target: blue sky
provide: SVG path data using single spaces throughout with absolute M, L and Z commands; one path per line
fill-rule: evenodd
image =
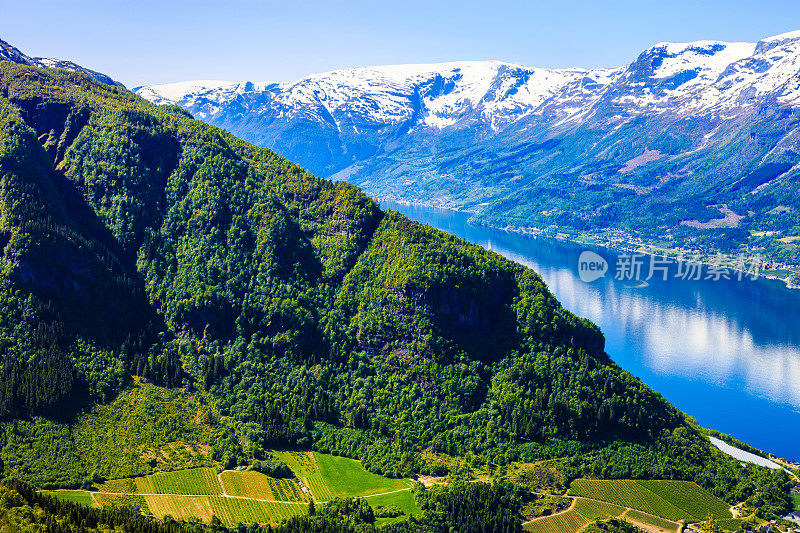
M 630 62 L 642 50 L 655 42 L 712 39 L 734 41 L 756 41 L 762 37 L 800 29 L 800 0 L 680 0 L 644 1 L 563 0 L 515 2 L 404 0 L 390 2 L 354 1 L 177 0 L 150 1 L 90 0 L 0 0 L 0 37 L 31 55 L 61 57 L 106 73 L 130 86 L 198 79 L 278 81 L 294 80 L 307 74 L 345 67 L 385 64 L 433 62 L 473 59 L 497 59 L 535 66 L 556 67 L 581 66 L 588 67 L 617 66 Z

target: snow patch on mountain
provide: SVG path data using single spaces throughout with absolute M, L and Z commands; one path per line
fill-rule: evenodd
M 707 80 L 713 81 L 732 63 L 753 54 L 756 45 L 752 43 L 725 43 L 717 41 L 698 41 L 689 43 L 663 43 L 657 47 L 663 51 L 664 62 L 655 70 L 653 78 L 669 78 L 684 72 L 694 72 L 698 74 L 691 82 L 700 83 Z
M 159 104 L 165 103 L 174 104 L 181 102 L 189 102 L 194 97 L 201 94 L 223 91 L 227 88 L 236 84 L 231 82 L 215 80 L 195 80 L 192 81 L 172 83 L 155 86 L 147 86 L 134 88 L 133 90 L 145 98 Z
M 541 105 L 573 82 L 580 81 L 579 87 L 586 93 L 607 84 L 615 71 L 604 69 L 554 69 L 532 68 L 496 61 L 466 61 L 427 65 L 398 65 L 347 69 L 316 74 L 292 83 L 239 83 L 203 80 L 140 87 L 133 90 L 153 102 L 177 104 L 188 108 L 200 118 L 211 118 L 227 105 L 246 95 L 248 105 L 258 106 L 261 113 L 272 113 L 284 119 L 303 113 L 320 120 L 329 120 L 331 116 L 338 125 L 346 115 L 365 125 L 392 125 L 419 118 L 418 126 L 445 128 L 465 120 L 469 122 L 481 121 L 496 129 L 515 120 Z
M 649 117 L 664 117 L 667 124 L 682 120 L 703 121 L 713 131 L 720 121 L 758 111 L 763 104 L 800 106 L 800 31 L 765 38 L 756 43 L 705 40 L 683 43 L 659 43 L 646 49 L 631 64 L 615 69 L 555 69 L 531 67 L 499 61 L 466 61 L 432 64 L 410 64 L 342 69 L 313 75 L 288 83 L 241 83 L 207 80 L 148 86 L 134 90 L 155 103 L 171 103 L 183 106 L 199 118 L 232 130 L 254 142 L 300 155 L 303 149 L 322 155 L 312 157 L 317 168 L 341 168 L 395 145 L 401 137 L 428 131 L 432 140 L 440 133 L 468 131 L 464 139 L 489 138 L 513 126 L 522 136 L 534 134 L 551 135 L 586 128 L 613 134 L 634 121 Z M 304 139 L 295 136 L 296 132 L 303 132 Z M 312 148 L 309 139 L 319 142 Z M 696 150 L 705 140 L 692 146 Z

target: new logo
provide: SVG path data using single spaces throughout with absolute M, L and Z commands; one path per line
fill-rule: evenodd
M 605 276 L 608 270 L 608 264 L 605 258 L 594 252 L 590 251 L 584 251 L 579 255 L 578 266 L 578 271 L 581 281 L 589 283 Z

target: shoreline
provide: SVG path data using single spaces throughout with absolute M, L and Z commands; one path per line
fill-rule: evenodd
M 480 226 L 535 238 L 551 239 L 576 244 L 601 248 L 614 252 L 637 252 L 653 257 L 665 258 L 678 263 L 678 258 L 670 255 L 655 252 L 647 248 L 645 244 L 641 244 L 626 246 L 615 246 L 613 242 L 595 242 L 577 237 L 572 237 L 564 233 L 558 233 L 554 235 L 545 234 L 540 228 L 530 227 L 521 228 L 508 225 L 504 227 L 497 226 L 490 224 L 474 224 L 470 225 Z M 470 215 L 477 214 L 473 211 L 438 205 L 426 202 L 421 202 L 383 198 L 375 198 L 379 205 L 384 201 L 406 206 L 439 209 Z M 771 274 L 757 273 L 755 279 L 764 279 L 781 282 L 788 290 L 800 290 L 800 285 L 792 284 L 789 280 Z M 684 261 L 708 266 L 715 264 L 707 259 Z M 738 272 L 734 267 L 725 267 L 734 272 Z M 677 255 L 680 250 L 668 250 Z M 752 272 L 746 276 L 753 276 Z

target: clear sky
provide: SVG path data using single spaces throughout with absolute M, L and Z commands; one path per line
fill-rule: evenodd
M 491 59 L 548 67 L 613 67 L 628 63 L 644 49 L 657 42 L 708 39 L 735 41 L 756 41 L 762 37 L 800 29 L 800 0 L 562 0 L 505 2 L 436 0 L 355 1 L 177 0 L 0 0 L 0 37 L 30 55 L 70 59 L 86 67 L 106 73 L 129 86 L 199 79 L 290 81 L 312 73 L 353 66 Z

